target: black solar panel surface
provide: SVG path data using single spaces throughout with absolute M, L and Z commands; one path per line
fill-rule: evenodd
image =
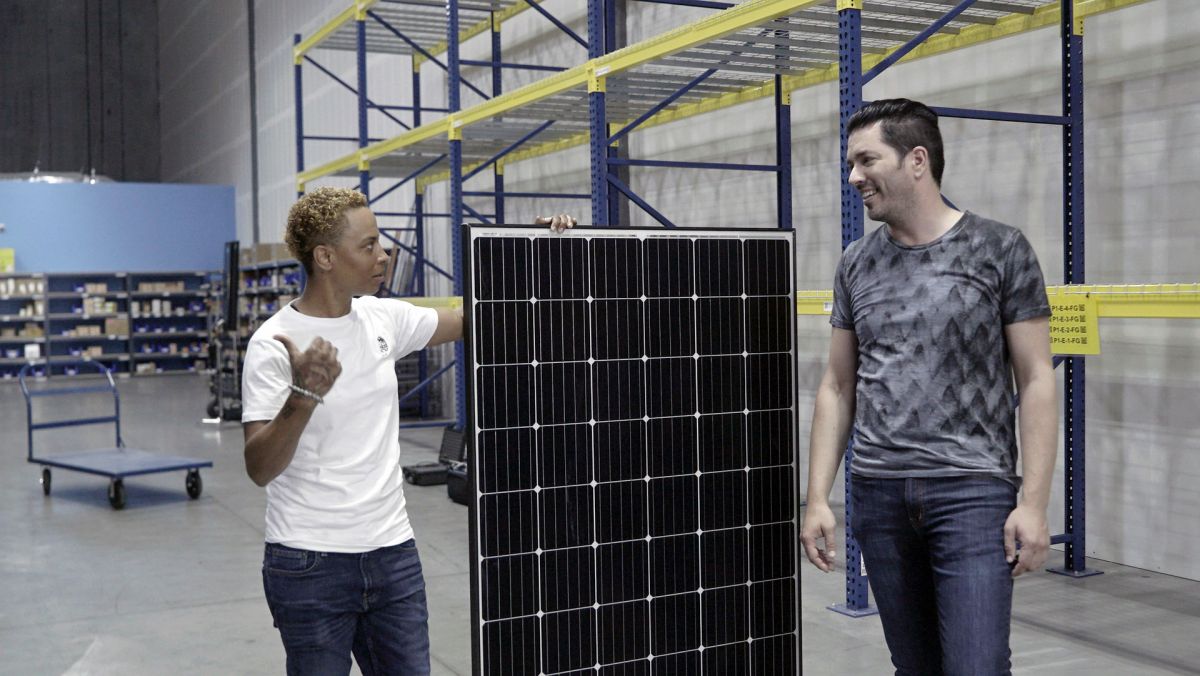
M 791 234 L 782 231 L 579 229 L 565 235 L 503 226 L 468 228 L 471 465 L 476 494 L 472 509 L 476 671 L 482 674 L 730 675 L 797 674 L 799 659 L 792 243 Z

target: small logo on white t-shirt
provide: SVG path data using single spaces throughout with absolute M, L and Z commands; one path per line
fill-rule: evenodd
M 389 349 L 387 341 L 382 337 L 377 337 L 377 341 L 380 353 L 385 355 Z

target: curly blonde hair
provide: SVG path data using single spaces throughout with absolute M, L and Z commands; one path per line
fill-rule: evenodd
M 344 214 L 351 209 L 368 207 L 368 201 L 364 194 L 356 190 L 347 188 L 321 187 L 301 197 L 290 209 L 286 226 L 285 242 L 293 257 L 302 263 L 307 273 L 311 274 L 313 265 L 313 250 L 320 245 L 331 245 L 338 241 L 348 222 Z

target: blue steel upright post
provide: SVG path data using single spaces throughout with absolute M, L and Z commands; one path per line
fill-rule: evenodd
M 425 258 L 424 215 L 424 197 L 422 184 L 417 180 L 414 191 L 414 219 L 415 247 L 413 257 L 413 278 L 412 293 L 416 296 L 425 296 L 425 272 L 423 263 Z M 413 130 L 421 125 L 421 89 L 420 66 L 417 55 L 413 53 L 412 94 Z M 418 382 L 424 382 L 428 377 L 429 356 L 427 351 L 423 350 L 418 354 Z M 419 409 L 421 418 L 428 417 L 429 399 L 429 387 L 422 388 L 419 398 Z
M 777 73 L 774 78 L 775 120 L 776 136 L 777 198 L 777 221 L 779 229 L 792 230 L 792 194 L 791 131 L 790 109 L 791 93 L 785 90 L 784 78 Z M 790 31 L 776 31 L 776 36 L 784 39 L 776 49 L 776 60 L 785 66 L 788 55 L 785 41 L 790 37 Z
M 302 58 L 294 56 L 294 77 L 295 115 L 297 176 L 304 172 L 304 134 L 302 84 Z M 294 45 L 298 46 L 302 40 L 300 34 L 294 34 Z M 297 190 L 297 198 L 303 196 L 303 191 Z
M 605 94 L 605 78 L 591 70 L 588 81 L 591 174 L 592 190 L 592 225 L 609 225 L 608 174 L 608 137 Z M 588 0 L 588 56 L 591 60 L 603 55 L 604 39 L 603 31 L 605 22 L 604 11 L 605 0 Z
M 617 49 L 617 16 L 616 7 L 618 0 L 604 0 L 603 4 L 604 24 L 603 54 L 611 53 Z M 608 191 L 608 215 L 607 224 L 615 226 L 621 225 L 620 195 L 618 191 Z M 611 159 L 620 157 L 622 153 L 616 144 L 610 144 L 606 142 L 606 156 Z M 610 132 L 606 123 L 605 128 L 606 139 Z M 589 49 L 589 58 L 592 53 Z M 629 153 L 625 153 L 626 158 Z
M 449 133 L 449 167 L 451 246 L 454 296 L 462 297 L 464 293 L 463 278 L 462 227 L 463 223 L 462 134 L 452 121 Z M 448 102 L 449 116 L 455 117 L 460 110 L 460 82 L 461 78 L 458 34 L 459 28 L 458 0 L 446 0 L 447 18 Z M 463 340 L 454 342 L 455 378 L 456 425 L 460 429 L 466 429 L 466 394 L 465 349 Z
M 356 18 L 357 39 L 356 43 L 357 71 L 358 129 L 358 143 L 360 149 L 369 144 L 368 128 L 367 72 L 366 53 L 366 15 L 360 12 Z M 370 172 L 360 164 L 359 179 L 360 183 L 359 189 L 369 200 L 370 196 L 369 188 Z
M 840 149 L 841 181 L 842 249 L 863 236 L 863 217 L 861 200 L 849 182 L 849 169 L 846 164 L 848 140 L 847 127 L 850 117 L 862 106 L 861 17 L 863 0 L 838 0 L 839 32 Z M 862 574 L 861 551 L 854 537 L 851 525 L 852 509 L 852 491 L 851 466 L 853 454 L 853 433 L 847 446 L 844 465 L 845 491 L 846 603 L 829 606 L 836 612 L 855 617 L 873 614 L 877 611 L 869 605 L 867 576 Z
M 774 79 L 775 83 L 775 118 L 777 139 L 776 144 L 777 190 L 777 221 L 779 229 L 792 230 L 792 178 L 790 112 L 790 92 L 783 91 L 783 77 L 777 74 Z
M 419 183 L 415 188 L 413 215 L 414 221 L 413 281 L 409 291 L 415 296 L 424 296 L 426 292 L 424 261 L 425 252 L 424 211 L 424 201 L 423 188 Z M 429 357 L 428 350 L 423 350 L 418 353 L 418 382 L 423 384 L 429 376 Z M 428 417 L 430 400 L 429 393 L 430 387 L 424 387 L 418 396 L 419 404 L 419 415 L 423 419 Z
M 417 55 L 413 53 L 412 60 L 413 64 L 412 83 L 412 94 L 413 130 L 421 125 L 421 115 L 422 111 L 421 104 L 421 90 L 420 63 L 417 59 Z
M 1073 0 L 1061 0 L 1062 62 L 1062 110 L 1066 123 L 1063 128 L 1063 248 L 1064 284 L 1081 284 L 1085 282 L 1084 158 L 1083 91 L 1083 19 L 1074 17 Z M 1084 577 L 1100 574 L 1097 570 L 1086 568 L 1085 529 L 1085 359 L 1081 357 L 1067 357 L 1064 363 L 1064 525 L 1065 541 L 1064 565 L 1060 568 L 1049 568 L 1050 572 L 1076 577 Z
M 490 16 L 491 28 L 492 74 L 492 96 L 497 98 L 502 92 L 502 50 L 500 29 L 501 25 L 493 10 Z M 505 223 L 504 175 L 504 163 L 498 160 L 493 167 L 494 185 L 494 222 L 498 224 Z

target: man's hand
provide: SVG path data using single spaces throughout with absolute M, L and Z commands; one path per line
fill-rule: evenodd
M 1011 565 L 1016 560 L 1011 576 L 1015 578 L 1026 572 L 1040 569 L 1047 560 L 1050 537 L 1045 510 L 1022 504 L 1012 511 L 1004 525 L 1004 543 L 1006 559 Z M 1021 546 L 1019 551 L 1016 546 L 1019 541 Z
M 810 503 L 806 509 L 801 531 L 801 540 L 806 554 L 809 560 L 822 571 L 831 572 L 836 556 L 836 544 L 835 540 L 836 526 L 836 518 L 827 503 Z M 823 539 L 825 549 L 819 549 L 817 543 L 818 539 Z
M 342 371 L 342 367 L 337 359 L 338 349 L 322 338 L 316 337 L 305 351 L 301 352 L 289 338 L 283 335 L 275 335 L 274 339 L 283 344 L 288 353 L 292 369 L 293 385 L 312 392 L 322 397 L 330 390 Z
M 567 214 L 560 214 L 550 217 L 539 217 L 535 220 L 535 224 L 540 225 L 549 225 L 552 230 L 560 234 L 566 230 L 575 226 L 577 222 L 575 218 Z

